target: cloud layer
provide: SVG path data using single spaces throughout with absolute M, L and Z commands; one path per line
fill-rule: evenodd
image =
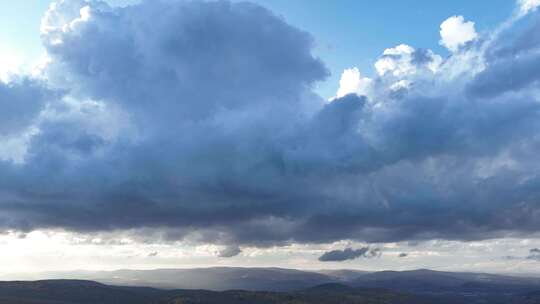
M 327 242 L 349 239 L 372 242 L 440 238 L 466 240 L 533 232 L 540 228 L 538 158 L 540 101 L 538 92 L 540 43 L 535 38 L 539 24 L 509 28 L 486 36 L 468 35 L 465 42 L 444 34 L 442 40 L 453 52 L 448 58 L 403 44 L 385 50 L 374 66 L 378 74 L 368 79 L 354 69 L 348 70 L 337 99 L 327 102 L 312 92 L 313 85 L 329 74 L 322 62 L 312 55 L 313 38 L 258 5 L 247 3 L 170 1 L 148 1 L 124 8 L 113 8 L 100 1 L 72 0 L 53 3 L 43 20 L 41 36 L 50 60 L 42 72 L 42 80 L 21 80 L 0 84 L 1 146 L 17 140 L 19 148 L 0 158 L 0 226 L 5 229 L 58 228 L 83 232 L 136 230 L 138 235 L 157 234 L 166 239 L 184 239 L 223 244 L 264 246 L 294 242 Z M 471 24 L 455 16 L 454 29 L 471 31 Z M 235 256 L 239 251 L 228 251 L 223 256 Z

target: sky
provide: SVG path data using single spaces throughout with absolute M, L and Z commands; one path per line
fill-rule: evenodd
M 139 269 L 220 266 L 274 266 L 308 269 L 346 268 L 367 270 L 432 268 L 437 270 L 474 271 L 536 275 L 540 256 L 540 181 L 538 151 L 540 147 L 540 55 L 538 0 L 454 1 L 307 1 L 257 0 L 253 1 L 113 0 L 0 1 L 0 244 L 1 275 L 54 270 L 135 268 Z
M 469 1 L 463 0 L 436 2 L 427 0 L 411 1 L 399 1 L 390 5 L 385 1 L 343 0 L 338 2 L 322 0 L 255 0 L 254 2 L 268 8 L 291 24 L 311 33 L 315 38 L 314 53 L 323 59 L 331 74 L 326 80 L 316 84 L 316 91 L 324 97 L 332 97 L 336 90 L 342 71 L 356 65 L 364 74 L 374 74 L 373 63 L 385 48 L 405 42 L 420 48 L 429 48 L 447 56 L 446 49 L 438 44 L 440 22 L 453 15 L 462 15 L 474 21 L 479 31 L 488 31 L 506 19 L 514 8 L 513 0 L 495 0 L 489 2 L 490 13 L 486 13 L 486 3 L 482 1 Z M 0 0 L 0 7 L 4 13 L 0 25 L 0 54 L 14 58 L 16 62 L 26 63 L 30 65 L 37 63 L 44 52 L 39 35 L 39 29 L 41 18 L 51 2 L 50 0 L 21 1 Z M 108 3 L 114 6 L 123 6 L 137 4 L 141 0 L 109 0 Z M 381 22 L 381 18 L 385 18 L 385 22 Z

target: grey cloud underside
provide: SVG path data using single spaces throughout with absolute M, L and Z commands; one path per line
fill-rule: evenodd
M 232 245 L 226 247 L 222 250 L 218 252 L 218 257 L 225 258 L 229 258 L 234 257 L 240 254 L 243 251 L 237 246 Z
M 504 256 L 503 259 L 510 260 L 523 260 L 540 261 L 540 249 L 537 248 L 533 248 L 529 250 L 529 254 L 525 256 Z
M 534 249 L 530 249 L 529 254 L 527 257 L 527 259 L 531 260 L 540 261 L 540 249 L 536 248 L 532 248 Z
M 381 249 L 375 248 L 363 247 L 358 249 L 347 248 L 343 250 L 335 250 L 326 252 L 320 256 L 318 260 L 322 262 L 339 262 L 349 260 L 353 260 L 359 258 L 369 258 L 380 257 L 381 253 Z
M 0 86 L 0 105 L 9 109 L 7 123 L 0 123 L 0 132 L 34 127 L 40 130 L 29 142 L 24 164 L 0 161 L 0 224 L 5 229 L 61 228 L 85 232 L 134 229 L 162 231 L 165 239 L 193 238 L 203 242 L 261 246 L 295 242 L 329 242 L 348 238 L 371 242 L 439 238 L 472 240 L 504 235 L 536 232 L 540 227 L 538 159 L 539 104 L 535 69 L 539 58 L 537 45 L 527 45 L 522 57 L 503 50 L 518 47 L 520 41 L 496 41 L 481 73 L 447 77 L 444 67 L 438 74 L 428 75 L 425 67 L 433 57 L 421 50 L 411 60 L 424 74 L 414 77 L 412 87 L 395 92 L 386 88 L 396 77 L 385 75 L 374 80 L 378 93 L 369 98 L 351 95 L 327 103 L 312 92 L 313 84 L 326 78 L 328 71 L 311 53 L 314 39 L 263 8 L 249 3 L 171 1 L 149 1 L 125 8 L 112 8 L 99 1 L 58 1 L 44 19 L 43 43 L 52 60 L 44 70 L 49 83 L 21 92 L 21 84 Z M 506 70 L 517 78 L 513 83 L 504 80 Z M 443 63 L 448 71 L 452 68 L 452 58 Z

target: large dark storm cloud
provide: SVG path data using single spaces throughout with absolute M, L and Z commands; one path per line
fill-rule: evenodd
M 345 239 L 376 241 L 441 238 L 454 239 L 480 239 L 508 234 L 537 232 L 540 227 L 540 183 L 538 167 L 540 105 L 538 85 L 539 45 L 522 43 L 528 36 L 538 34 L 538 24 L 522 32 L 520 40 L 507 33 L 472 42 L 442 61 L 430 51 L 401 47 L 385 51 L 380 75 L 373 80 L 371 96 L 348 95 L 327 103 L 311 91 L 314 84 L 328 76 L 323 63 L 312 55 L 313 38 L 263 8 L 249 3 L 185 1 L 150 1 L 124 8 L 112 8 L 100 1 L 56 1 L 43 19 L 42 41 L 52 61 L 42 70 L 47 83 L 24 81 L 0 85 L 0 131 L 5 141 L 25 130 L 34 130 L 30 139 L 23 144 L 23 163 L 6 156 L 0 163 L 0 222 L 3 229 L 60 228 L 85 232 L 139 229 L 141 233 L 159 231 L 171 239 L 189 238 L 235 246 L 246 244 L 267 245 L 289 242 L 327 242 Z

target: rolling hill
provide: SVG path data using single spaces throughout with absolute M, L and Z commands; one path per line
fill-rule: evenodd
M 40 275 L 49 279 L 60 278 L 67 278 L 62 280 L 20 281 L 0 282 L 0 303 L 37 303 L 76 304 L 97 303 L 101 304 L 118 303 L 140 304 L 153 303 L 163 304 L 216 303 L 224 304 L 231 303 L 339 303 L 343 304 L 370 303 L 450 303 L 454 304 L 499 303 L 540 303 L 540 279 L 489 274 L 473 273 L 443 272 L 428 270 L 366 272 L 351 270 L 340 270 L 316 272 L 277 268 L 219 268 L 183 269 L 134 270 L 101 271 L 97 272 L 57 272 Z
M 381 289 L 372 289 L 354 288 L 337 284 L 317 286 L 306 290 L 285 293 L 262 291 L 248 291 L 234 290 L 221 292 L 201 290 L 163 290 L 141 287 L 129 287 L 111 286 L 90 281 L 66 280 L 47 280 L 28 282 L 21 281 L 7 282 L 0 282 L 0 304 L 144 304 L 249 304 L 280 304 L 284 303 L 297 304 L 361 304 L 366 303 L 379 304 L 415 304 L 444 303 L 437 299 Z

